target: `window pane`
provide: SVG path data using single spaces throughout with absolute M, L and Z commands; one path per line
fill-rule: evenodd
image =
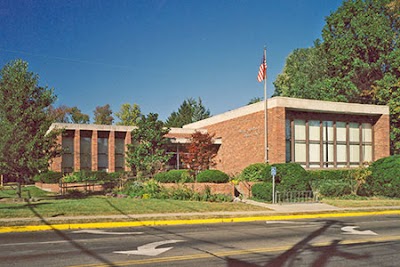
M 323 124 L 323 139 L 324 141 L 333 142 L 333 136 L 334 138 L 333 131 L 333 122 L 331 121 L 324 121 Z
M 339 163 L 342 163 L 347 165 L 347 160 L 346 149 L 346 145 L 344 144 L 337 144 L 337 162 L 339 166 Z
M 303 120 L 295 120 L 294 123 L 294 128 L 295 140 L 306 140 L 306 132 L 305 121 Z
M 125 155 L 116 155 L 115 158 L 115 167 L 117 171 L 117 169 L 121 169 L 123 170 L 125 165 L 124 156 Z
M 108 155 L 106 154 L 99 154 L 98 157 L 98 170 L 104 170 L 108 169 Z
M 320 161 L 320 144 L 316 144 L 312 143 L 310 144 L 309 145 L 309 155 L 310 165 L 312 161 L 314 163 L 319 163 Z
M 309 140 L 314 141 L 320 141 L 320 122 L 318 121 L 309 121 Z
M 360 146 L 358 145 L 350 145 L 350 162 L 353 163 L 359 163 L 360 161 Z
M 123 139 L 115 139 L 115 153 L 118 154 L 125 154 L 125 142 L 124 144 L 125 140 Z
M 349 123 L 349 141 L 351 142 L 355 142 L 359 143 L 360 141 L 359 128 L 359 124 L 357 123 Z
M 372 142 L 372 125 L 368 123 L 363 123 L 362 126 L 362 131 L 363 143 L 367 143 Z
M 372 145 L 363 145 L 363 161 L 370 162 L 372 162 Z
M 291 162 L 291 143 L 289 139 L 287 142 L 286 140 L 286 160 L 287 164 L 289 162 Z
M 87 137 L 81 137 L 80 144 L 81 155 L 82 154 L 91 154 L 91 138 Z
M 62 140 L 62 146 L 64 153 L 72 153 L 73 155 L 74 149 L 73 138 L 71 137 L 63 137 Z
M 108 139 L 106 138 L 98 138 L 98 153 L 101 154 L 108 154 Z
M 344 122 L 336 122 L 337 139 L 337 141 L 339 141 L 346 142 L 346 123 Z
M 333 162 L 334 160 L 334 148 L 333 144 L 324 144 L 323 147 L 323 162 Z
M 306 144 L 304 143 L 296 143 L 295 146 L 295 162 L 306 162 Z

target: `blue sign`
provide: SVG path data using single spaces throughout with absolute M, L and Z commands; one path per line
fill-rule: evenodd
M 276 168 L 277 167 L 271 167 L 271 174 L 272 176 L 276 176 L 277 171 Z

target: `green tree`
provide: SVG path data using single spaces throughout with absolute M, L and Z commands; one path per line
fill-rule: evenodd
M 109 104 L 107 104 L 103 106 L 97 106 L 94 112 L 94 124 L 108 125 L 112 125 L 114 119 L 112 116 L 112 111 Z
M 89 117 L 89 115 L 82 113 L 80 109 L 75 106 L 75 107 L 70 108 L 69 114 L 71 122 L 73 123 L 82 124 L 87 124 L 90 122 Z
M 137 128 L 132 131 L 132 140 L 134 140 L 133 144 L 128 145 L 127 160 L 128 164 L 136 174 L 139 177 L 153 177 L 156 172 L 162 170 L 166 162 L 170 159 L 170 155 L 167 155 L 164 146 L 168 143 L 168 139 L 164 137 L 169 131 L 169 129 L 164 127 L 163 121 L 158 120 L 158 114 L 149 113 L 147 116 L 141 115 L 136 124 Z
M 56 108 L 52 106 L 50 106 L 49 110 L 49 114 L 51 118 L 54 122 L 65 123 L 71 123 L 88 124 L 89 122 L 89 117 L 87 114 L 83 114 L 79 108 L 75 107 L 71 107 L 73 108 L 63 105 L 60 106 Z
M 119 118 L 120 122 L 117 122 L 117 125 L 134 126 L 136 125 L 136 120 L 140 117 L 141 113 L 141 111 L 139 105 L 135 104 L 131 105 L 128 103 L 124 103 L 121 107 L 120 111 L 116 113 L 117 118 Z
M 247 105 L 249 105 L 260 102 L 261 101 L 263 101 L 263 98 L 259 97 L 254 97 L 251 99 L 250 100 Z
M 38 75 L 28 71 L 28 64 L 20 59 L 6 64 L 1 71 L 0 86 L 0 130 L 2 134 L 0 136 L 0 172 L 14 178 L 20 183 L 30 181 L 30 179 L 41 171 L 46 171 L 52 158 L 58 155 L 59 151 L 56 145 L 56 138 L 58 132 L 46 133 L 52 122 L 51 117 L 48 113 L 50 106 L 56 99 L 52 89 L 38 86 Z
M 317 41 L 312 48 L 295 50 L 287 59 L 284 70 L 274 83 L 276 87 L 276 95 L 325 100 L 373 104 L 384 104 L 389 105 L 391 114 L 391 153 L 400 153 L 400 95 L 399 91 L 400 71 L 400 19 L 398 5 L 398 1 L 382 0 L 349 0 L 343 2 L 342 6 L 335 12 L 326 18 L 326 24 L 322 31 L 322 42 Z
M 171 127 L 181 127 L 184 125 L 204 119 L 210 117 L 210 113 L 209 109 L 206 109 L 202 102 L 201 97 L 196 100 L 192 98 L 187 98 L 189 99 L 184 100 L 177 112 L 173 111 L 166 121 L 166 126 Z

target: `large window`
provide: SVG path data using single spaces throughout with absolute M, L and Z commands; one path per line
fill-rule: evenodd
M 286 120 L 286 160 L 298 163 L 305 167 L 314 168 L 322 167 L 327 168 L 335 167 L 339 168 L 360 166 L 365 161 L 372 161 L 373 157 L 373 134 L 372 125 L 368 123 L 345 122 L 343 121 L 303 120 L 296 119 L 292 120 Z
M 320 121 L 315 121 L 313 120 L 308 122 L 309 131 L 309 167 L 311 168 L 320 167 L 320 150 L 321 146 L 320 142 L 321 138 L 320 123 Z
M 72 131 L 66 131 L 62 138 L 62 147 L 63 151 L 61 167 L 63 173 L 69 173 L 73 172 L 74 168 L 74 132 Z
M 115 171 L 124 171 L 125 169 L 125 133 L 119 132 L 117 132 L 115 136 Z
M 109 133 L 107 132 L 98 132 L 98 170 L 108 171 L 109 166 L 108 157 L 109 137 Z
M 294 161 L 298 163 L 305 167 L 306 163 L 306 125 L 305 120 L 295 120 L 294 123 L 294 140 L 295 138 L 294 145 Z
M 322 122 L 323 128 L 322 127 L 323 137 L 323 166 L 326 167 L 334 167 L 334 133 L 333 122 L 331 121 L 324 121 Z
M 80 146 L 80 169 L 83 170 L 91 170 L 92 163 L 91 160 L 91 131 L 81 131 Z

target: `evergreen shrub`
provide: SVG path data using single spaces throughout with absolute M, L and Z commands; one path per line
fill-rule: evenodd
M 372 174 L 366 179 L 365 190 L 369 195 L 375 195 L 391 197 L 400 197 L 400 154 L 380 159 L 371 164 L 369 168 L 371 170 Z
M 176 183 L 183 182 L 181 183 L 189 182 L 193 182 L 193 178 L 190 175 L 189 171 L 187 170 L 169 170 L 171 171 L 157 173 L 154 177 L 155 180 L 162 183 Z
M 61 172 L 57 172 L 49 171 L 48 172 L 44 172 L 36 175 L 33 179 L 35 182 L 50 183 L 59 183 L 59 181 L 63 176 Z
M 277 190 L 281 192 L 290 191 L 306 191 L 311 190 L 310 180 L 307 172 L 300 164 L 294 163 L 284 163 L 278 164 L 271 165 L 277 167 L 277 174 L 275 178 L 276 186 Z
M 259 181 L 270 181 L 271 179 L 271 173 L 270 175 L 271 170 L 271 166 L 267 164 L 263 163 L 256 163 L 248 166 L 241 172 L 241 174 L 240 178 L 246 181 L 254 182 Z
M 204 170 L 198 174 L 196 178 L 197 182 L 204 183 L 208 183 L 206 182 L 213 183 L 225 183 L 229 182 L 229 176 L 225 173 L 221 171 L 217 170 Z
M 267 201 L 272 201 L 272 182 L 261 182 L 263 183 L 258 183 L 253 185 L 251 188 L 253 198 L 262 200 Z

